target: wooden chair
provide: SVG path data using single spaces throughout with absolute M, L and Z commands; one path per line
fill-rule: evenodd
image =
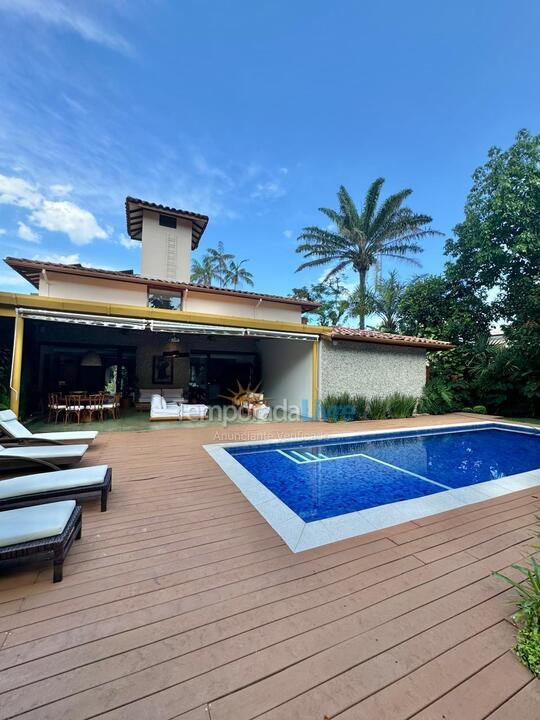
M 86 408 L 89 414 L 90 422 L 95 414 L 98 418 L 102 423 L 104 419 L 104 398 L 103 394 L 99 393 L 99 394 L 88 395 L 88 404 Z
M 82 395 L 66 395 L 65 402 L 65 418 L 64 422 L 67 423 L 70 417 L 75 416 L 77 417 L 77 423 L 80 424 L 81 415 L 84 409 L 84 405 L 82 403 Z
M 65 412 L 66 405 L 61 402 L 61 398 L 58 394 L 54 393 L 50 393 L 48 396 L 48 422 L 51 422 L 52 417 L 54 416 L 55 424 L 57 423 L 60 415 Z

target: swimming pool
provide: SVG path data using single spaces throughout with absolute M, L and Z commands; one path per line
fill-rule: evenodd
M 520 489 L 540 484 L 540 433 L 538 429 L 504 423 L 479 423 L 383 433 L 376 432 L 323 437 L 298 441 L 269 441 L 257 444 L 244 443 L 206 446 L 207 450 L 292 549 L 296 551 L 418 518 Z

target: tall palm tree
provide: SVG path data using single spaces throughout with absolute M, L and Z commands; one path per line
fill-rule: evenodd
M 333 264 L 333 268 L 325 275 L 325 280 L 351 267 L 359 276 L 358 305 L 359 328 L 364 329 L 367 310 L 366 275 L 380 256 L 402 260 L 418 265 L 418 261 L 409 256 L 422 252 L 423 248 L 417 242 L 420 238 L 441 234 L 427 226 L 433 221 L 430 216 L 416 213 L 402 204 L 413 190 L 405 189 L 390 196 L 379 205 L 379 200 L 384 178 L 378 178 L 369 186 L 362 208 L 360 212 L 345 187 L 341 185 L 338 194 L 339 210 L 319 208 L 334 224 L 329 229 L 313 226 L 305 227 L 298 239 L 297 252 L 303 254 L 307 260 L 298 267 L 297 271 L 307 268 Z
M 208 248 L 207 255 L 214 266 L 214 276 L 218 281 L 221 288 L 226 282 L 228 267 L 227 263 L 234 259 L 234 255 L 230 253 L 225 252 L 223 242 L 219 241 L 217 248 Z
M 245 259 L 238 262 L 231 260 L 227 268 L 224 280 L 226 285 L 230 283 L 235 290 L 242 282 L 250 286 L 254 286 L 252 273 L 251 273 L 245 268 L 241 266 L 248 261 Z
M 204 255 L 201 261 L 193 260 L 191 271 L 191 282 L 207 285 L 211 285 L 215 276 L 216 270 L 214 261 L 207 255 Z
M 371 290 L 366 291 L 368 309 L 369 313 L 373 313 L 380 318 L 381 322 L 376 329 L 383 332 L 394 333 L 399 332 L 399 323 L 401 315 L 400 310 L 403 297 L 407 284 L 399 281 L 396 270 L 389 273 L 388 277 L 382 280 Z M 351 300 L 351 307 L 349 314 L 354 317 L 359 315 L 356 305 L 357 299 L 355 291 Z

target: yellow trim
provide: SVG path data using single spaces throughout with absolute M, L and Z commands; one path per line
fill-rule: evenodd
M 312 405 L 311 414 L 312 418 L 317 418 L 318 404 L 318 363 L 319 343 L 315 341 L 312 345 Z
M 0 317 L 15 317 L 16 313 L 14 309 L 5 308 L 0 308 Z
M 17 316 L 15 320 L 12 360 L 12 365 L 10 387 L 10 409 L 18 416 L 19 414 L 22 364 L 23 348 L 24 326 L 24 320 L 21 316 Z
M 299 323 L 200 313 L 175 310 L 167 310 L 152 308 L 87 301 L 70 300 L 32 295 L 0 292 L 0 311 L 20 307 L 55 310 L 116 316 L 171 321 L 196 323 L 237 327 L 249 327 L 255 329 L 277 330 L 304 333 L 317 335 L 329 332 L 330 328 Z

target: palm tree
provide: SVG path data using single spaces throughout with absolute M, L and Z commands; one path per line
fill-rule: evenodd
M 218 281 L 221 288 L 226 282 L 228 268 L 227 263 L 234 259 L 234 255 L 230 253 L 225 252 L 223 243 L 220 241 L 218 244 L 217 249 L 213 248 L 208 249 L 207 254 L 214 267 L 214 276 Z
M 216 270 L 214 262 L 208 255 L 202 257 L 202 261 L 193 260 L 191 272 L 191 282 L 207 285 L 211 285 L 216 274 Z
M 226 271 L 224 282 L 226 286 L 230 282 L 235 290 L 243 281 L 246 285 L 253 286 L 253 276 L 247 269 L 241 266 L 248 261 L 245 259 L 238 262 L 231 260 Z
M 367 310 L 366 275 L 380 256 L 402 260 L 418 265 L 419 263 L 409 255 L 421 253 L 423 249 L 417 242 L 420 238 L 441 234 L 427 226 L 433 221 L 430 216 L 416 213 L 402 205 L 413 190 L 405 189 L 390 196 L 379 205 L 379 199 L 384 178 L 378 178 L 370 186 L 364 200 L 363 209 L 359 211 L 345 187 L 341 186 L 338 193 L 339 211 L 326 208 L 319 208 L 334 224 L 329 228 L 314 226 L 306 227 L 300 235 L 297 251 L 308 259 L 298 267 L 297 271 L 310 267 L 317 267 L 331 263 L 335 266 L 325 275 L 325 280 L 351 267 L 359 276 L 357 306 L 360 328 L 364 329 Z
M 376 315 L 381 319 L 381 323 L 376 329 L 383 332 L 394 333 L 399 332 L 400 310 L 403 297 L 407 284 L 399 281 L 396 271 L 391 271 L 387 278 L 379 282 L 373 290 L 366 291 L 368 311 Z M 356 305 L 358 299 L 355 292 L 352 297 L 349 314 L 354 317 L 359 315 Z

